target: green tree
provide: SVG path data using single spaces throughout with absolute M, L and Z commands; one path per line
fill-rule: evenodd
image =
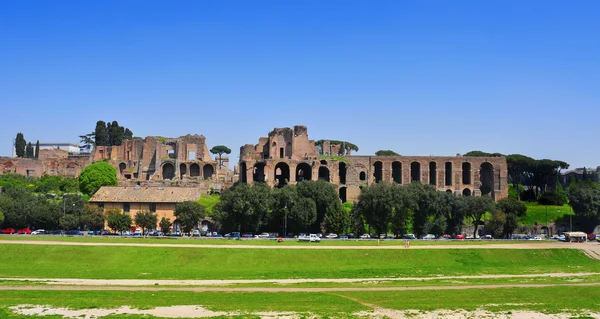
M 105 219 L 106 221 L 105 215 L 100 208 L 95 205 L 86 204 L 80 219 L 80 223 L 84 229 L 94 230 L 95 231 L 99 231 L 103 229 L 105 224 Z
M 523 184 L 534 164 L 535 160 L 532 158 L 524 155 L 518 154 L 512 154 L 507 156 L 506 155 L 507 164 L 507 168 L 508 178 L 509 182 L 513 184 L 513 188 L 519 190 L 519 184 Z M 519 197 L 520 200 L 520 194 Z
M 3 213 L 0 209 L 0 227 L 3 223 L 5 218 Z
M 382 182 L 380 183 L 372 184 L 363 188 L 359 196 L 356 208 L 362 215 L 369 226 L 374 229 L 377 234 L 387 233 L 388 229 L 388 225 L 392 219 L 395 205 L 393 191 L 394 185 L 386 182 Z
M 6 188 L 0 196 L 0 209 L 3 213 L 5 218 L 4 223 L 4 227 L 22 228 L 31 226 L 32 216 L 39 208 L 39 202 L 38 197 L 33 194 L 28 188 Z
M 131 130 L 127 128 L 125 128 L 124 135 L 124 139 L 128 140 L 132 140 L 133 138 L 133 134 Z
M 317 210 L 315 202 L 309 198 L 299 198 L 291 207 L 290 217 L 294 220 L 298 227 L 304 231 L 309 227 L 315 223 L 317 215 Z
M 17 157 L 25 157 L 25 154 L 26 142 L 24 138 L 24 135 L 20 132 L 18 133 L 17 133 L 15 141 L 15 153 Z
M 471 196 L 467 197 L 468 212 L 466 216 L 470 218 L 474 227 L 473 238 L 476 238 L 478 228 L 482 223 L 482 218 L 486 212 L 491 212 L 492 214 L 495 210 L 495 203 L 489 196 L 486 195 L 482 196 Z
M 155 229 L 158 221 L 158 218 L 156 214 L 152 212 L 148 211 L 140 211 L 138 212 L 137 212 L 134 219 L 135 219 L 135 224 L 140 227 L 142 228 L 142 235 L 145 235 L 147 229 Z
M 34 151 L 33 146 L 30 141 L 26 146 L 26 150 L 25 157 L 28 158 L 34 158 Z
M 36 142 L 34 157 L 36 159 L 40 158 L 39 157 L 39 152 L 40 144 L 38 139 Z
M 78 136 L 80 139 L 80 148 L 85 149 L 89 152 L 94 145 L 96 144 L 95 141 L 95 134 L 94 132 L 92 133 Z
M 379 156 L 399 156 L 401 155 L 391 150 L 380 150 L 374 153 L 376 154 L 374 155 Z
M 64 215 L 64 216 L 60 218 L 60 222 L 59 222 L 61 229 L 66 230 L 73 230 L 78 228 L 80 222 L 78 216 L 74 215 Z
M 132 219 L 128 214 L 123 213 L 118 209 L 110 209 L 106 211 L 107 223 L 108 227 L 115 231 L 122 233 L 123 231 L 127 231 L 131 229 Z
M 328 231 L 340 234 L 346 234 L 350 223 L 350 218 L 349 214 L 345 211 L 341 207 L 336 210 L 328 210 L 324 217 L 324 225 Z M 316 210 L 315 212 L 315 219 L 316 217 Z
M 409 192 L 407 187 L 399 185 L 393 184 L 393 213 L 391 219 L 391 229 L 392 233 L 396 236 L 404 235 L 407 231 L 408 222 L 411 220 L 413 211 L 415 206 L 415 202 L 414 199 Z
M 219 168 L 222 168 L 222 154 L 229 154 L 231 153 L 231 149 L 223 145 L 217 145 L 210 149 L 210 152 L 213 154 L 218 154 L 219 158 Z
M 268 212 L 272 207 L 272 196 L 270 187 L 264 183 L 258 183 L 252 185 L 242 184 L 238 184 L 231 188 L 224 190 L 221 196 L 221 201 L 213 209 L 213 218 L 219 222 L 225 231 L 256 232 L 263 226 L 268 225 Z
M 81 172 L 78 179 L 81 192 L 85 194 L 92 195 L 102 186 L 117 186 L 118 184 L 116 169 L 108 163 L 104 162 L 96 162 L 85 167 Z
M 486 229 L 490 231 L 493 238 L 500 238 L 503 236 L 506 223 L 506 214 L 499 210 L 492 212 L 490 220 L 485 221 Z
M 94 140 L 95 146 L 109 146 L 108 133 L 107 128 L 107 124 L 103 121 L 97 121 L 96 126 L 94 133 Z
M 111 145 L 117 146 L 121 145 L 124 139 L 124 127 L 120 126 L 117 121 L 113 121 L 110 127 L 110 131 Z
M 527 207 L 524 203 L 513 198 L 505 198 L 507 199 L 502 199 L 497 202 L 498 209 L 504 213 L 503 236 L 510 238 L 515 230 L 518 226 L 518 217 L 525 216 L 527 211 Z
M 164 217 L 162 217 L 160 221 L 159 226 L 163 234 L 167 235 L 170 231 L 171 223 L 169 219 Z
M 351 232 L 355 234 L 355 236 L 360 236 L 365 233 L 364 220 L 362 215 L 359 209 L 358 210 L 358 205 L 354 205 L 350 213 L 350 228 Z
M 577 182 L 573 184 L 568 188 L 567 195 L 570 204 L 576 215 L 584 221 L 583 225 L 585 232 L 591 232 L 596 224 L 600 216 L 600 183 L 594 182 L 588 179 L 583 181 Z
M 36 197 L 36 202 L 33 206 L 36 208 L 29 212 L 28 221 L 29 227 L 33 229 L 56 229 L 59 227 L 60 219 L 63 215 L 62 209 L 58 202 L 53 200 L 49 200 L 42 196 Z
M 336 213 L 341 209 L 341 203 L 335 188 L 332 184 L 319 179 L 318 181 L 303 181 L 297 184 L 296 186 L 299 197 L 310 198 L 315 202 L 317 209 L 317 218 L 315 223 L 310 231 L 319 232 L 325 231 L 324 226 L 325 226 L 324 221 L 327 212 Z
M 468 197 L 456 197 L 452 194 L 446 194 L 446 201 L 450 208 L 447 212 L 446 219 L 447 217 L 447 224 L 446 233 L 453 235 L 462 234 L 462 230 L 464 223 L 465 216 L 467 215 L 469 209 L 468 204 Z
M 191 233 L 192 229 L 198 224 L 205 215 L 205 208 L 201 205 L 195 201 L 183 201 L 185 202 L 178 203 L 175 208 L 174 215 L 181 224 L 184 233 Z

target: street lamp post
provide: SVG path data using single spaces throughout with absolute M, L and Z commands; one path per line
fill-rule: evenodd
M 549 236 L 548 223 L 548 207 L 549 206 L 545 205 L 545 209 L 546 221 L 546 234 L 547 238 Z
M 287 205 L 286 203 L 284 210 L 285 217 L 284 222 L 284 238 L 287 238 Z

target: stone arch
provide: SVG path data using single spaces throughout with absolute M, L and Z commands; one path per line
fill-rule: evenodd
M 320 166 L 318 172 L 318 179 L 321 180 L 328 182 L 330 181 L 330 174 L 329 169 L 325 166 Z
M 284 162 L 280 162 L 275 166 L 275 170 L 274 173 L 276 183 L 275 186 L 278 187 L 282 187 L 288 184 L 290 179 L 290 170 L 288 164 Z
M 123 162 L 119 164 L 119 170 L 120 174 L 123 174 L 123 171 L 126 170 L 127 166 L 125 162 L 124 164 Z
M 328 165 L 328 164 L 326 160 L 321 160 L 320 163 L 322 165 Z
M 411 178 L 411 182 L 418 181 L 416 182 L 421 182 L 421 164 L 418 162 L 415 161 L 410 164 Z
M 346 175 L 347 171 L 346 164 L 347 163 L 341 162 L 339 164 L 338 172 L 340 184 L 346 184 Z
M 378 183 L 382 181 L 383 175 L 383 165 L 381 161 L 376 161 L 373 165 L 373 169 L 374 171 L 373 175 L 375 179 L 375 183 Z
M 183 179 L 184 177 L 187 173 L 187 168 L 186 164 L 182 164 L 184 163 L 180 164 L 180 170 L 179 168 L 180 175 L 180 179 Z
M 393 182 L 400 184 L 402 184 L 402 163 L 398 161 L 394 161 L 393 163 L 392 161 L 392 178 Z
M 175 168 L 172 163 L 164 163 L 162 167 L 162 178 L 165 179 L 171 180 L 172 179 L 175 177 Z
M 362 170 L 359 174 L 359 177 L 360 181 L 366 181 L 366 173 L 363 171 Z
M 469 188 L 465 188 L 462 192 L 462 195 L 465 196 L 471 196 L 471 190 Z
M 452 162 L 446 162 L 445 165 L 445 186 L 452 186 L 452 178 L 453 174 L 452 169 Z
M 242 162 L 239 166 L 239 181 L 244 184 L 248 183 L 247 182 L 247 166 L 246 162 Z
M 211 179 L 214 173 L 214 167 L 210 164 L 205 164 L 203 167 L 203 175 L 204 179 Z
M 429 164 L 429 184 L 432 185 L 436 186 L 437 184 L 437 164 L 435 161 L 431 161 Z
M 345 203 L 347 200 L 347 188 L 345 187 L 341 187 L 339 190 L 340 201 L 341 199 L 342 203 Z
M 470 185 L 472 183 L 471 178 L 471 163 L 467 162 L 463 162 L 462 165 L 462 184 L 466 185 Z
M 257 162 L 259 163 L 255 163 L 253 169 L 253 182 L 265 182 L 266 178 L 265 177 L 265 170 L 266 164 L 261 162 Z
M 195 163 L 192 163 L 190 166 L 190 171 L 189 175 L 192 177 L 196 177 L 200 176 L 200 168 L 199 164 Z M 206 177 L 206 174 L 205 175 Z
M 312 167 L 307 163 L 301 163 L 297 165 L 296 170 L 296 181 L 299 182 L 306 180 L 312 180 Z
M 494 169 L 492 164 L 488 162 L 483 162 L 480 167 L 480 179 L 481 185 L 480 189 L 482 195 L 490 194 L 493 199 L 494 195 Z
M 449 189 L 445 191 L 447 192 L 445 193 L 452 194 L 452 190 Z

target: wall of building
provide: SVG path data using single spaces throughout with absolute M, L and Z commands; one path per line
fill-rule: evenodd
M 169 219 L 172 223 L 175 221 L 174 212 L 177 203 L 156 203 L 156 212 L 158 219 L 158 223 L 164 217 Z M 130 203 L 130 209 L 129 216 L 135 221 L 135 214 L 140 211 L 150 211 L 150 203 Z M 126 203 L 94 203 L 96 206 L 104 204 L 104 211 L 111 209 L 117 209 L 123 212 L 124 204 Z

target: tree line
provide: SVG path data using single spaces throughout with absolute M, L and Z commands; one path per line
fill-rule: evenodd
M 23 133 L 19 132 L 16 136 L 14 145 L 15 149 L 15 155 L 20 158 L 24 158 L 39 159 L 39 141 L 37 139 L 35 149 L 31 142 L 26 142 Z
M 89 150 L 95 146 L 120 146 L 124 140 L 133 139 L 133 132 L 128 128 L 121 126 L 117 121 L 105 122 L 100 120 L 96 122 L 96 127 L 92 133 L 82 135 L 78 136 L 81 140 L 81 147 Z

